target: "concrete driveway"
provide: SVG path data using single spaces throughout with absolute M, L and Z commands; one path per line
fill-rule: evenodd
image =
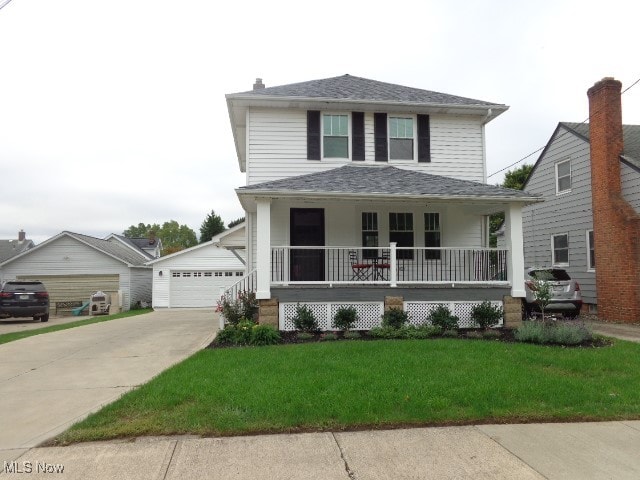
M 217 314 L 211 309 L 170 309 L 30 337 L 0 346 L 0 462 L 15 459 L 25 451 L 56 435 L 83 418 L 201 349 L 213 339 L 218 326 Z

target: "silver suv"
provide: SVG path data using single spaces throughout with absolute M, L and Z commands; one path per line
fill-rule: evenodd
M 524 304 L 524 312 L 527 318 L 531 316 L 533 312 L 540 312 L 540 306 L 536 299 L 535 292 L 536 288 L 535 284 L 535 280 L 542 280 L 546 281 L 551 285 L 552 291 L 552 295 L 549 303 L 545 308 L 545 312 L 554 313 L 562 313 L 564 316 L 572 318 L 579 315 L 582 305 L 582 299 L 580 287 L 577 281 L 571 279 L 566 270 L 559 268 L 529 268 L 526 272 L 525 284 L 526 298 Z
M 44 284 L 38 281 L 7 281 L 0 287 L 0 318 L 25 317 L 29 317 L 46 323 L 49 319 L 49 296 Z

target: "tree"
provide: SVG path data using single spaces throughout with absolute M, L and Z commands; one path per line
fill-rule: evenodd
M 226 227 L 231 228 L 245 221 L 245 217 L 244 216 L 230 222 L 229 223 Z
M 203 243 L 209 241 L 216 235 L 223 232 L 225 229 L 224 223 L 219 215 L 215 214 L 214 209 L 207 216 L 203 222 L 200 228 L 200 243 Z
M 177 221 L 172 220 L 164 223 L 161 227 L 159 224 L 148 224 L 140 223 L 137 225 L 132 225 L 123 232 L 123 235 L 128 238 L 148 238 L 153 231 L 158 239 L 162 240 L 163 247 L 163 256 L 198 244 L 195 232 L 186 225 L 179 225 Z
M 123 235 L 128 238 L 148 238 L 150 232 L 153 231 L 157 234 L 160 229 L 160 225 L 156 224 L 148 224 L 140 223 L 136 226 L 132 225 L 123 232 Z
M 518 190 L 523 190 L 526 181 L 534 166 L 529 164 L 525 164 L 520 167 L 506 173 L 504 181 L 500 186 Z M 504 221 L 504 211 L 490 216 L 490 245 L 495 248 L 497 244 L 497 239 L 495 233 L 500 227 Z
M 158 232 L 158 237 L 162 240 L 163 246 L 163 254 L 166 255 L 197 245 L 196 233 L 186 225 L 179 225 L 177 221 L 173 220 L 164 223 Z

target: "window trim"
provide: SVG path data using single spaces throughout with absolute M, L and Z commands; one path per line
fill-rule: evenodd
M 566 194 L 571 192 L 572 186 L 572 170 L 571 159 L 569 158 L 555 163 L 555 181 L 556 195 L 561 195 Z M 559 166 L 566 163 L 570 164 L 569 165 L 569 175 L 568 173 L 569 181 L 569 188 L 563 190 L 559 190 L 560 186 L 559 185 L 560 178 L 566 178 L 566 175 L 562 177 L 559 177 L 558 172 Z
M 321 160 L 335 160 L 352 161 L 352 125 L 351 112 L 321 111 L 320 132 L 320 150 Z M 325 135 L 324 120 L 325 116 L 345 116 L 347 120 L 347 157 L 329 157 L 325 156 L 325 151 L 324 143 Z M 332 137 L 341 138 L 341 137 L 332 136 Z
M 591 251 L 593 248 L 594 254 L 594 261 L 595 259 L 595 236 L 593 239 L 593 245 L 590 241 L 589 234 L 591 233 L 593 236 L 593 229 L 589 229 L 591 230 L 586 230 L 586 238 L 587 268 L 587 272 L 596 272 L 596 266 L 592 265 L 591 260 Z
M 552 266 L 556 267 L 566 267 L 570 265 L 569 260 L 569 236 L 568 232 L 563 233 L 551 234 L 551 260 Z M 556 258 L 554 242 L 555 237 L 559 237 L 560 236 L 565 236 L 567 240 L 567 248 L 566 246 L 567 254 L 567 262 L 556 262 Z
M 417 162 L 418 139 L 417 120 L 417 114 L 388 113 L 386 125 L 387 127 L 387 155 L 388 161 L 401 162 Z M 391 137 L 391 118 L 400 119 L 411 119 L 412 123 L 412 158 L 400 159 L 394 159 L 391 155 L 391 147 L 392 139 L 402 139 L 402 137 Z

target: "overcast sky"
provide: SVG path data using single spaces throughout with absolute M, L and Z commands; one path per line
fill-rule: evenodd
M 249 90 L 257 76 L 270 86 L 348 74 L 509 105 L 511 109 L 486 126 L 488 173 L 493 173 L 545 145 L 559 121 L 583 121 L 588 115 L 586 90 L 603 76 L 614 76 L 627 88 L 640 77 L 637 30 L 638 4 L 630 1 L 538 0 L 534 2 L 430 0 L 395 2 L 347 1 L 298 2 L 280 0 L 222 2 L 210 0 L 12 0 L 0 12 L 0 239 L 13 239 L 22 228 L 36 244 L 64 230 L 102 237 L 137 223 L 160 223 L 173 219 L 198 231 L 203 219 L 213 209 L 227 222 L 244 215 L 233 189 L 244 184 L 244 176 L 239 171 L 224 94 Z M 640 125 L 640 83 L 623 95 L 623 122 Z M 490 184 L 502 181 L 501 174 L 489 178 Z

